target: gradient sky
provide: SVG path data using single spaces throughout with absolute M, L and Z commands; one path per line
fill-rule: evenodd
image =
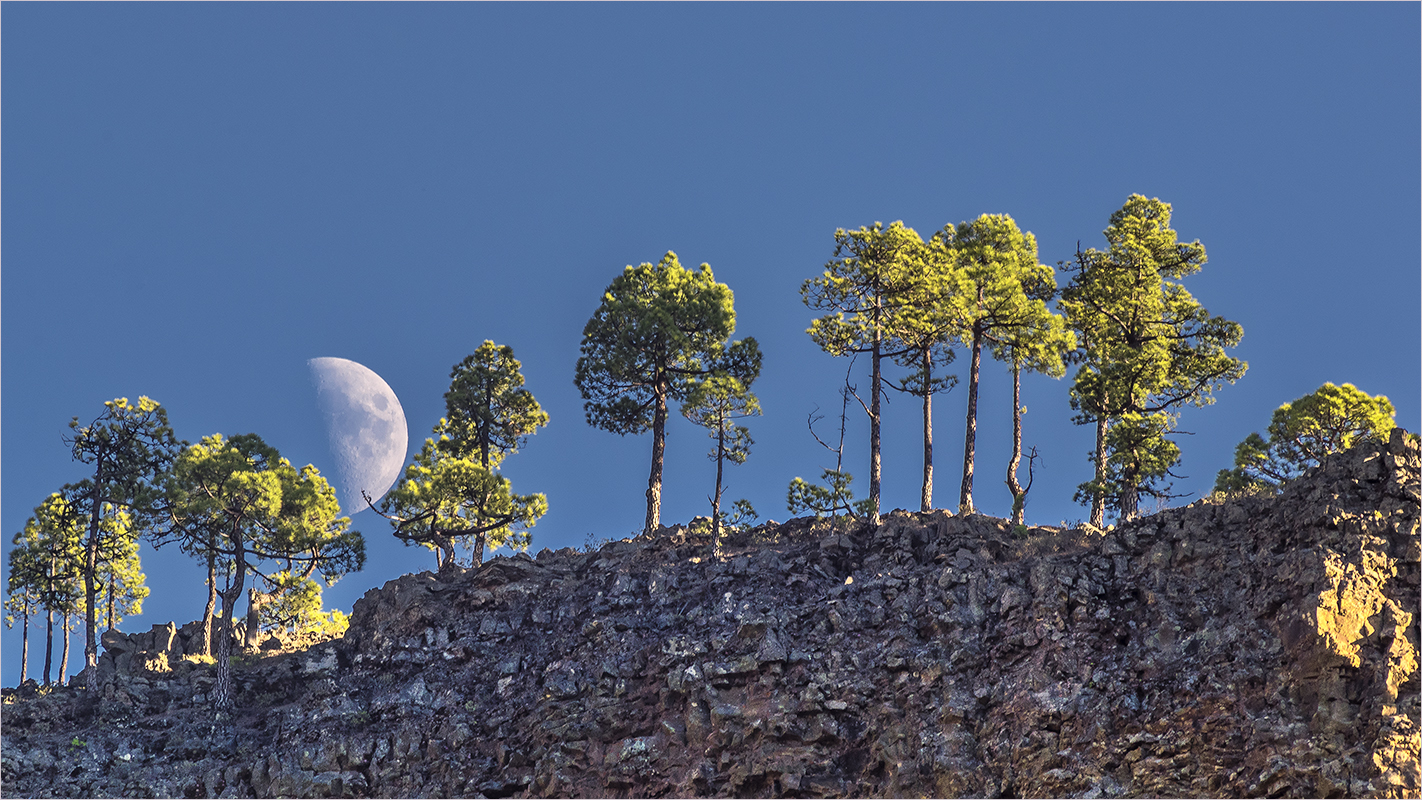
M 634 533 L 643 520 L 651 437 L 620 438 L 587 426 L 572 378 L 582 327 L 619 270 L 675 250 L 690 267 L 706 261 L 735 292 L 739 336 L 756 336 L 766 357 L 750 462 L 728 469 L 727 501 L 748 497 L 764 518 L 785 519 L 786 484 L 834 463 L 804 429 L 815 406 L 835 414 L 846 362 L 821 353 L 803 332 L 812 317 L 796 290 L 832 256 L 834 229 L 900 220 L 924 233 L 986 213 L 1007 213 L 1036 235 L 1046 264 L 1102 242 L 1109 215 L 1133 192 L 1172 202 L 1177 232 L 1206 245 L 1210 263 L 1184 285 L 1212 312 L 1242 323 L 1249 373 L 1208 408 L 1183 413 L 1178 491 L 1205 494 L 1243 436 L 1266 427 L 1273 408 L 1331 381 L 1390 396 L 1403 426 L 1419 429 L 1419 216 L 1419 4 L 1120 4 L 50 4 L 4 3 L 3 21 L 3 242 L 3 530 L 8 540 L 47 494 L 85 475 L 60 440 L 72 415 L 89 422 L 111 397 L 149 395 L 164 404 L 181 439 L 256 431 L 295 463 L 331 467 L 305 361 L 321 355 L 354 359 L 383 376 L 404 403 L 414 453 L 442 412 L 450 368 L 487 338 L 512 346 L 552 423 L 504 466 L 517 492 L 546 492 L 551 510 L 533 531 L 534 551 Z M 1071 425 L 1066 380 L 1024 379 L 1025 441 L 1042 452 L 1027 521 L 1046 524 L 1086 517 L 1072 490 L 1089 476 L 1093 429 Z M 975 499 L 982 511 L 1006 516 L 1011 382 L 1005 367 L 984 362 Z M 672 414 L 662 520 L 676 523 L 707 512 L 714 471 L 703 432 Z M 151 598 L 125 631 L 201 616 L 204 571 L 178 551 L 143 548 Z M 885 412 L 884 508 L 918 508 L 921 419 L 912 398 L 895 396 Z M 405 547 L 368 511 L 352 520 L 366 535 L 371 564 L 327 591 L 328 606 L 341 608 L 400 573 L 434 567 L 429 551 Z M 937 505 L 956 506 L 966 395 L 961 387 L 936 401 Z M 852 416 L 845 464 L 867 492 L 867 423 Z M 4 634 L 0 682 L 18 680 L 18 627 Z

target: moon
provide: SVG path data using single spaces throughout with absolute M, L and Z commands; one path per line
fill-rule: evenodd
M 320 357 L 308 360 L 319 406 L 326 422 L 330 448 L 336 461 L 335 481 L 339 499 L 347 513 L 355 513 L 366 508 L 362 490 L 369 494 L 372 501 L 378 501 L 396 481 L 404 464 L 408 443 L 407 423 L 401 404 L 387 383 L 375 372 L 356 362 L 344 358 Z

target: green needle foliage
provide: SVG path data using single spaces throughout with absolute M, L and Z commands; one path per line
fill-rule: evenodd
M 433 439 L 426 439 L 425 445 L 407 468 L 403 479 L 382 501 L 377 512 L 394 523 L 394 535 L 408 544 L 419 544 L 435 551 L 439 569 L 456 562 L 457 548 L 461 546 L 470 549 L 473 567 L 482 564 L 484 549 L 506 546 L 525 551 L 531 542 L 529 530 L 549 508 L 544 494 L 518 495 L 512 493 L 510 481 L 497 472 L 486 469 L 474 458 L 461 458 L 444 452 Z
M 870 523 L 877 525 L 880 519 L 881 469 L 881 400 L 884 386 L 882 358 L 901 355 L 913 349 L 902 341 L 910 332 L 921 334 L 925 280 L 930 271 L 927 248 L 917 232 L 897 221 L 886 227 L 878 221 L 873 226 L 851 231 L 837 228 L 835 235 L 836 248 L 822 275 L 805 281 L 800 288 L 803 302 L 812 309 L 831 312 L 813 321 L 807 332 L 823 350 L 833 356 L 850 356 L 863 352 L 871 355 L 871 400 L 864 408 L 870 419 L 870 484 L 867 502 Z M 819 494 L 803 494 L 814 487 L 801 481 L 802 490 L 798 496 L 793 483 L 790 496 L 822 500 Z M 836 509 L 843 497 L 830 488 Z M 846 473 L 835 479 L 847 486 Z
M 532 541 L 529 530 L 548 509 L 544 494 L 515 495 L 508 480 L 493 470 L 549 420 L 529 390 L 521 388 L 525 382 L 511 348 L 486 340 L 476 351 L 451 369 L 451 387 L 445 394 L 446 414 L 433 429 L 437 439 L 427 439 L 397 487 L 386 496 L 377 512 L 394 523 L 394 535 L 407 544 L 419 544 L 435 551 L 439 569 L 455 562 L 458 546 L 470 549 L 472 566 L 481 565 L 485 548 L 509 547 L 524 551 Z
M 1386 441 L 1395 425 L 1395 409 L 1386 396 L 1373 397 L 1349 384 L 1324 383 L 1318 390 L 1279 407 L 1273 414 L 1266 439 L 1257 433 L 1252 433 L 1236 447 L 1234 469 L 1219 471 L 1215 488 L 1217 492 L 1245 492 L 1263 489 L 1274 490 L 1318 464 L 1329 454 L 1344 451 L 1365 440 Z
M 792 515 L 808 511 L 819 517 L 844 513 L 856 518 L 865 517 L 870 519 L 877 509 L 871 498 L 855 501 L 851 484 L 853 479 L 850 473 L 835 469 L 823 469 L 822 474 L 823 485 L 809 483 L 798 476 L 792 480 L 787 495 L 787 507 Z
M 83 600 L 84 519 L 64 493 L 54 493 L 35 509 L 32 517 L 26 521 L 24 529 L 13 538 L 14 549 L 10 553 L 9 592 L 12 598 L 18 593 L 33 598 L 34 611 L 44 611 L 46 616 L 46 639 L 43 678 L 45 684 L 51 683 L 54 622 L 57 613 L 67 622 L 68 616 L 80 610 Z M 67 625 L 60 628 L 67 637 Z
M 1068 329 L 1064 317 L 1048 312 L 1044 314 L 1030 314 L 1023 324 L 1003 331 L 993 346 L 993 354 L 995 358 L 1008 364 L 1013 377 L 1013 448 L 1007 471 L 1006 483 L 1013 498 L 1012 517 L 1014 525 L 1023 525 L 1027 492 L 1030 487 L 1023 487 L 1018 480 L 1018 470 L 1023 452 L 1022 435 L 1022 415 L 1027 411 L 1021 400 L 1021 374 L 1025 370 L 1057 378 L 1063 377 L 1066 369 L 1066 358 L 1077 346 L 1076 334 Z
M 150 595 L 139 557 L 138 530 L 132 525 L 132 516 L 121 510 L 105 509 L 105 523 L 112 526 L 110 535 L 105 536 L 96 575 L 99 588 L 96 599 L 101 613 L 106 613 L 106 629 L 114 629 L 127 617 L 141 615 L 143 600 Z
M 224 582 L 219 594 L 222 602 L 217 651 L 217 679 L 212 701 L 217 709 L 232 707 L 230 667 L 235 605 L 242 595 L 248 572 L 273 589 L 280 585 L 272 574 L 282 571 L 309 576 L 318 572 L 330 583 L 365 565 L 364 541 L 359 532 L 349 530 L 349 518 L 341 516 L 335 491 L 312 465 L 297 470 L 255 434 L 237 435 L 227 439 L 216 433 L 185 449 L 175 463 L 166 489 L 170 519 L 162 540 L 177 541 L 183 550 L 203 562 L 213 559 Z
M 452 369 L 450 387 L 445 396 L 447 415 L 437 426 L 438 446 L 445 452 L 463 459 L 477 453 L 482 467 L 491 469 L 501 463 L 504 457 L 513 453 L 540 427 L 547 426 L 549 418 L 529 391 L 522 388 L 525 382 L 519 361 L 515 359 L 511 347 L 485 340 L 481 346 Z
M 758 400 L 748 389 L 760 372 L 760 354 L 756 350 L 751 364 L 739 369 L 740 378 L 727 372 L 715 372 L 699 380 L 694 380 L 681 408 L 682 414 L 693 423 L 708 429 L 715 444 L 708 456 L 716 463 L 716 479 L 714 493 L 711 498 L 713 557 L 720 558 L 721 550 L 723 468 L 726 461 L 741 465 L 747 460 L 753 441 L 747 428 L 735 424 L 737 420 L 759 415 L 761 411 Z
M 105 412 L 88 425 L 80 427 L 77 416 L 70 421 L 71 435 L 66 439 L 76 460 L 94 466 L 93 476 L 73 486 L 70 495 L 74 503 L 89 517 L 83 569 L 85 592 L 85 646 L 86 672 L 97 667 L 97 599 L 99 591 L 98 569 L 101 551 L 115 529 L 104 525 L 106 509 L 133 514 L 132 524 L 141 529 L 148 527 L 147 522 L 161 517 L 162 477 L 173 462 L 180 447 L 161 405 L 148 397 L 140 397 L 136 405 L 121 397 L 105 403 Z
M 934 468 L 932 406 L 933 395 L 950 391 L 959 383 L 956 375 L 935 376 L 935 370 L 952 363 L 956 354 L 951 348 L 960 322 L 952 303 L 954 260 L 949 245 L 956 231 L 950 223 L 930 241 L 923 257 L 904 259 L 905 267 L 917 272 L 911 276 L 910 287 L 894 323 L 894 337 L 903 349 L 892 356 L 895 362 L 915 371 L 897 382 L 889 381 L 890 388 L 922 398 L 923 438 L 923 475 L 921 485 L 921 511 L 930 511 L 933 506 L 933 476 Z
M 751 352 L 758 368 L 760 352 L 750 337 L 736 347 L 727 347 L 736 325 L 732 291 L 725 284 L 717 283 L 707 263 L 694 272 L 681 266 L 674 252 L 669 252 L 655 265 L 628 266 L 608 287 L 599 306 L 585 326 L 575 376 L 589 424 L 618 435 L 639 434 L 651 430 L 653 439 L 644 531 L 650 532 L 659 527 L 668 401 L 683 401 L 691 389 L 693 380 L 720 370 L 742 379 Z M 729 353 L 740 358 L 728 364 L 720 362 Z
M 996 348 L 1022 337 L 1023 329 L 1050 329 L 1052 315 L 1045 303 L 1053 296 L 1056 286 L 1052 268 L 1039 263 L 1035 236 L 1022 232 L 1010 216 L 1003 214 L 984 214 L 974 221 L 962 223 L 955 229 L 946 228 L 934 237 L 934 249 L 952 258 L 950 299 L 959 324 L 954 336 L 970 353 L 963 475 L 959 501 L 960 514 L 974 511 L 972 492 L 974 480 L 978 390 L 983 346 Z
M 1071 391 L 1077 424 L 1096 423 L 1095 479 L 1080 486 L 1076 498 L 1091 502 L 1091 524 L 1102 526 L 1107 505 L 1116 508 L 1123 521 L 1137 516 L 1140 496 L 1169 497 L 1169 485 L 1163 482 L 1178 457 L 1178 447 L 1142 437 L 1163 437 L 1174 429 L 1178 408 L 1186 404 L 1202 406 L 1214 403 L 1213 392 L 1243 376 L 1248 365 L 1224 353 L 1239 343 L 1243 329 L 1236 323 L 1211 315 L 1177 282 L 1201 269 L 1207 256 L 1200 242 L 1181 243 L 1170 225 L 1171 205 L 1135 194 L 1113 215 L 1105 232 L 1108 250 L 1077 252 L 1071 284 L 1063 290 L 1060 305 L 1082 346 L 1075 359 L 1081 363 Z

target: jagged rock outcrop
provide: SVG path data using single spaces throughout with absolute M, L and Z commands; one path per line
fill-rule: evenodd
M 876 529 L 843 521 L 796 519 L 732 536 L 725 561 L 711 561 L 707 541 L 679 527 L 583 553 L 567 550 L 492 560 L 480 569 L 403 576 L 359 600 L 344 639 L 238 666 L 238 713 L 218 718 L 204 708 L 211 667 L 181 662 L 173 672 L 109 673 L 97 691 L 6 692 L 0 770 L 7 796 L 263 796 L 1185 796 L 1416 797 L 1419 792 L 1419 456 L 1416 438 L 1394 438 L 1334 456 L 1279 495 L 1176 508 L 1103 533 L 1033 529 L 1020 539 L 998 518 L 894 512 Z

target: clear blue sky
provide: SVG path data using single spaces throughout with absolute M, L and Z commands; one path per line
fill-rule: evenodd
M 488 338 L 512 346 L 552 423 L 505 465 L 517 492 L 546 492 L 552 510 L 534 530 L 534 551 L 631 534 L 643 519 L 651 437 L 620 438 L 587 426 L 572 376 L 582 327 L 619 270 L 675 250 L 688 265 L 706 262 L 735 292 L 739 336 L 755 335 L 766 356 L 751 461 L 728 470 L 728 499 L 749 498 L 765 517 L 784 520 L 786 484 L 833 464 L 804 429 L 813 407 L 834 410 L 846 362 L 821 354 L 803 332 L 812 317 L 796 290 L 832 256 L 834 229 L 901 220 L 923 233 L 985 213 L 1007 213 L 1036 235 L 1046 264 L 1101 243 L 1108 216 L 1136 191 L 1174 204 L 1177 231 L 1206 245 L 1210 263 L 1185 285 L 1212 312 L 1242 323 L 1249 374 L 1209 408 L 1184 412 L 1180 491 L 1206 493 L 1242 437 L 1265 426 L 1273 409 L 1332 380 L 1390 396 L 1405 427 L 1419 428 L 1419 4 L 1193 4 L 8 4 L 3 5 L 3 530 L 7 542 L 45 495 L 86 474 L 60 441 L 71 415 L 88 422 L 115 396 L 150 395 L 165 404 L 181 439 L 256 431 L 298 465 L 330 459 L 304 362 L 317 355 L 350 358 L 380 373 L 403 401 L 414 450 L 440 415 L 450 367 Z M 1088 476 L 1092 430 L 1071 425 L 1065 381 L 1025 379 L 1026 441 L 1044 454 L 1027 512 L 1037 524 L 1085 517 L 1070 495 Z M 980 403 L 977 504 L 1005 516 L 1011 501 L 1002 481 L 1010 440 L 1010 380 L 1004 367 L 986 362 Z M 703 434 L 675 414 L 668 440 L 664 522 L 704 514 L 714 473 Z M 143 551 L 153 595 L 126 631 L 201 615 L 204 573 L 181 553 Z M 920 414 L 911 399 L 895 397 L 886 412 L 884 507 L 918 508 Z M 368 511 L 353 518 L 368 539 L 370 566 L 327 591 L 328 604 L 346 609 L 366 590 L 435 562 L 427 550 L 402 547 Z M 966 400 L 961 388 L 936 402 L 937 504 L 956 505 Z M 867 425 L 853 417 L 846 465 L 867 489 Z M 12 686 L 18 675 L 18 628 L 4 634 L 0 679 Z

